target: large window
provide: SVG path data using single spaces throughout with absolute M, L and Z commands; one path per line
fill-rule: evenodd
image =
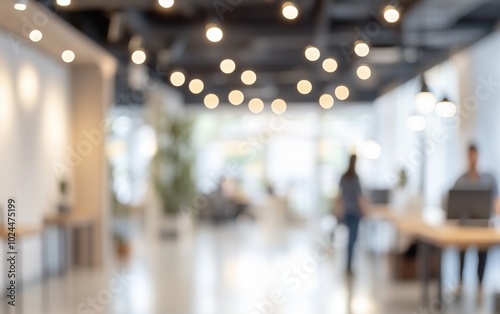
M 209 193 L 221 177 L 231 177 L 248 196 L 252 203 L 257 203 L 264 197 L 267 184 L 272 185 L 277 194 L 288 197 L 291 211 L 298 217 L 307 218 L 329 210 L 331 199 L 337 195 L 337 185 L 341 175 L 345 170 L 349 153 L 356 152 L 360 157 L 358 170 L 367 187 L 371 184 L 370 179 L 371 160 L 366 157 L 365 144 L 370 138 L 372 127 L 371 107 L 363 106 L 355 106 L 351 108 L 336 108 L 329 111 L 318 111 L 314 109 L 297 108 L 282 116 L 266 113 L 255 115 L 238 112 L 213 112 L 197 111 L 192 114 L 195 120 L 196 174 L 197 185 L 201 192 Z

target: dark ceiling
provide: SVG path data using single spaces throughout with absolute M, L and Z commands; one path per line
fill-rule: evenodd
M 178 0 L 171 9 L 160 8 L 156 0 L 73 0 L 69 7 L 56 9 L 59 15 L 107 49 L 121 61 L 117 84 L 120 93 L 126 91 L 127 65 L 130 61 L 129 41 L 135 35 L 139 35 L 148 56 L 147 63 L 150 73 L 168 82 L 168 74 L 175 69 L 182 69 L 188 78 L 199 77 L 205 82 L 205 90 L 199 95 L 190 94 L 186 83 L 180 89 L 188 103 L 201 103 L 205 93 L 216 93 L 224 102 L 232 89 L 241 89 L 248 97 L 259 97 L 267 101 L 280 97 L 289 102 L 317 101 L 323 92 L 333 93 L 334 86 L 344 84 L 350 88 L 350 101 L 371 101 L 379 95 L 443 60 L 452 52 L 468 46 L 492 31 L 500 17 L 500 0 L 295 0 L 300 12 L 299 18 L 290 22 L 281 15 L 281 1 L 269 0 Z M 224 37 L 220 43 L 210 43 L 205 36 L 205 24 L 216 20 L 224 31 Z M 382 19 L 382 10 L 388 4 L 395 4 L 401 9 L 401 20 L 391 25 Z M 354 42 L 360 38 L 371 46 L 370 54 L 364 58 L 357 57 L 353 51 Z M 254 70 L 258 77 L 257 82 L 249 87 L 243 85 L 239 76 L 244 69 Z M 234 73 L 227 75 L 220 72 L 219 63 L 226 58 L 234 59 L 238 67 Z M 304 56 L 305 47 L 312 44 L 321 49 L 321 58 L 315 62 L 308 61 Z M 326 73 L 321 66 L 321 61 L 332 55 L 340 65 L 335 73 Z M 313 92 L 302 96 L 295 88 L 300 79 L 309 79 L 313 84 Z M 372 77 L 364 82 L 356 76 L 356 68 L 362 63 L 370 65 Z M 120 36 L 113 38 L 109 37 L 111 21 L 117 22 Z

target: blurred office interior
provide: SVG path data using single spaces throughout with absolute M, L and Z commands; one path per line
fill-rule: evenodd
M 278 313 L 500 313 L 500 205 L 496 180 L 500 180 L 500 1 L 496 0 L 125 0 L 2 0 L 0 6 L 0 196 L 1 290 L 8 291 L 9 198 L 16 200 L 16 313 L 155 313 L 189 314 Z M 349 223 L 349 191 L 354 190 L 348 169 L 351 155 L 356 155 L 354 176 L 362 189 L 355 202 L 360 222 Z M 1 295 L 0 313 L 12 313 L 8 295 Z M 352 269 L 347 259 L 355 242 Z M 465 253 L 463 277 L 460 273 L 461 253 Z

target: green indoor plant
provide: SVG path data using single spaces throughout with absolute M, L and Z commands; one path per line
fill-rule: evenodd
M 195 189 L 192 174 L 192 168 L 193 162 L 191 136 L 192 134 L 192 120 L 182 117 L 169 117 L 165 115 L 157 119 L 158 123 L 156 124 L 158 140 L 158 148 L 152 163 L 152 177 L 154 189 L 162 212 L 166 222 L 162 225 L 161 234 L 165 236 L 174 236 L 178 233 L 176 221 L 179 219 L 181 204 L 191 204 Z
M 403 211 L 407 209 L 409 196 L 408 193 L 409 192 L 407 187 L 408 185 L 408 180 L 409 180 L 407 171 L 403 166 L 398 173 L 397 180 L 395 188 L 392 192 L 392 206 L 399 211 Z
M 65 179 L 61 179 L 58 184 L 59 190 L 60 198 L 58 206 L 58 210 L 60 214 L 65 214 L 69 212 L 70 211 L 70 207 L 68 197 L 68 184 L 66 180 Z
M 406 185 L 407 185 L 408 179 L 407 173 L 405 168 L 404 167 L 400 169 L 398 177 L 398 181 L 397 186 L 400 188 L 405 189 Z

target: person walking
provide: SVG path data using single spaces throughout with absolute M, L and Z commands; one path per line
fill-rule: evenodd
M 348 275 L 353 275 L 353 254 L 358 234 L 359 225 L 362 218 L 366 213 L 367 207 L 367 202 L 365 197 L 363 194 L 359 178 L 356 172 L 356 162 L 357 158 L 354 154 L 350 156 L 348 169 L 342 176 L 339 185 L 340 193 L 337 199 L 337 218 L 346 225 L 349 230 L 347 260 L 347 271 Z

